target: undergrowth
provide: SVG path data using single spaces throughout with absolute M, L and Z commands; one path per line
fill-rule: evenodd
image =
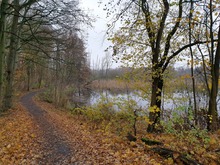
M 168 148 L 181 153 L 192 159 L 197 160 L 205 164 L 215 163 L 218 162 L 220 156 L 218 152 L 214 151 L 220 149 L 219 136 L 220 138 L 220 132 L 216 134 L 210 134 L 207 130 L 196 127 L 193 123 L 193 114 L 189 108 L 188 116 L 185 116 L 180 112 L 185 111 L 185 107 L 180 107 L 175 110 L 167 120 L 161 120 L 161 125 L 157 125 L 160 130 L 158 133 L 150 134 L 146 132 L 148 124 L 148 110 L 140 109 L 137 105 L 135 101 L 129 98 L 124 99 L 122 98 L 117 98 L 117 100 L 112 98 L 107 98 L 103 96 L 95 105 L 91 106 L 86 106 L 74 108 L 71 109 L 71 112 L 74 116 L 79 117 L 81 121 L 87 123 L 91 129 L 95 129 L 103 133 L 112 133 L 118 136 L 126 141 L 125 137 L 130 133 L 134 135 L 136 134 L 137 139 L 139 140 L 144 137 L 162 142 L 164 144 L 163 147 Z M 145 148 L 149 149 L 149 145 Z
M 123 98 L 115 100 L 116 99 L 110 99 L 103 96 L 98 103 L 92 106 L 87 106 L 75 108 L 71 109 L 71 113 L 75 115 L 81 115 L 87 120 L 93 123 L 97 129 L 101 129 L 112 132 L 120 136 L 124 136 L 128 133 L 132 133 L 134 135 L 139 134 L 137 135 L 142 136 L 146 134 L 146 129 L 148 124 L 149 118 L 148 120 L 147 112 L 137 107 L 137 103 L 131 99 L 123 99 Z M 210 141 L 209 135 L 207 130 L 196 127 L 191 127 L 189 122 L 188 124 L 184 119 L 183 116 L 180 115 L 178 111 L 174 112 L 172 117 L 165 121 L 161 121 L 161 125 L 158 126 L 160 133 L 171 134 L 184 141 L 187 141 L 187 143 L 195 145 L 195 144 L 200 145 L 202 142 L 205 147 Z M 193 113 L 189 112 L 188 120 L 193 120 Z

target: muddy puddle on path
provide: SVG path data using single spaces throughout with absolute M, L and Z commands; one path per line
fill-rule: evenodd
M 74 154 L 70 146 L 69 146 L 67 141 L 59 133 L 53 124 L 49 122 L 47 118 L 49 117 L 49 116 L 46 111 L 42 109 L 34 103 L 32 99 L 38 92 L 31 92 L 22 97 L 20 101 L 21 103 L 33 117 L 34 122 L 36 122 L 36 124 L 42 132 L 43 133 L 42 142 L 41 147 L 42 145 L 42 153 L 43 157 L 39 160 L 38 164 L 49 164 L 53 165 L 78 164 L 76 163 L 71 163 L 71 158 Z

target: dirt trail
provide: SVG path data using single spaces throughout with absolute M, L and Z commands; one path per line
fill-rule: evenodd
M 39 164 L 51 164 L 55 165 L 66 164 L 78 164 L 76 163 L 69 163 L 71 162 L 71 158 L 74 154 L 73 150 L 70 146 L 65 138 L 58 132 L 56 128 L 53 124 L 49 122 L 47 118 L 48 116 L 47 112 L 43 109 L 36 105 L 32 99 L 38 92 L 32 92 L 27 94 L 20 99 L 21 103 L 27 110 L 32 116 L 38 127 L 40 131 L 42 131 L 42 144 L 43 152 L 42 150 L 43 157 L 40 159 Z
M 51 104 L 46 103 L 37 99 L 32 98 L 39 92 L 30 92 L 21 98 L 21 103 L 27 110 L 33 119 L 33 123 L 36 123 L 36 140 L 39 145 L 40 151 L 39 158 L 38 156 L 36 162 L 30 164 L 45 165 L 94 165 L 92 164 L 104 165 L 125 164 L 123 165 L 134 164 L 142 165 L 147 164 L 155 164 L 155 162 L 161 162 L 161 158 L 154 154 L 146 154 L 146 150 L 145 145 L 141 142 L 131 144 L 125 140 L 109 132 L 94 128 L 95 125 L 92 125 L 89 121 L 88 123 L 79 116 L 74 116 L 61 109 L 58 109 Z

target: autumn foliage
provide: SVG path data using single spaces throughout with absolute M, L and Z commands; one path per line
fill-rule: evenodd
M 41 101 L 37 98 L 36 102 L 47 111 L 59 131 L 70 141 L 73 148 L 77 149 L 76 160 L 86 163 L 97 164 L 142 164 L 163 164 L 165 165 L 178 163 L 178 156 L 183 155 L 202 164 L 219 164 L 220 152 L 220 132 L 218 131 L 212 134 L 205 131 L 193 129 L 189 131 L 184 131 L 173 133 L 162 133 L 150 134 L 140 130 L 143 125 L 140 123 L 137 124 L 138 129 L 137 136 L 137 141 L 129 141 L 124 133 L 120 135 L 115 132 L 116 128 L 120 128 L 120 124 L 125 130 L 123 131 L 129 130 L 123 122 L 118 120 L 111 121 L 106 119 L 101 120 L 87 120 L 90 118 L 79 115 L 74 115 L 68 112 L 64 109 L 61 110 L 55 109 L 53 105 Z M 151 150 L 158 145 L 151 146 L 146 144 L 140 139 L 146 138 L 161 142 L 163 144 L 160 146 L 174 151 L 177 153 L 171 158 L 163 158 Z
M 12 109 L 8 112 L 4 114 L 0 117 L 0 164 L 6 164 L 10 165 L 17 164 L 35 164 L 38 158 L 39 158 L 40 145 L 40 140 L 38 134 L 38 129 L 36 125 L 34 125 L 32 118 L 22 106 L 18 104 L 16 104 L 16 108 Z
M 91 164 L 132 164 L 136 165 L 145 164 L 153 165 L 164 164 L 164 165 L 177 163 L 179 155 L 181 154 L 202 164 L 219 164 L 220 152 L 220 132 L 218 131 L 212 134 L 200 131 L 188 131 L 177 134 L 170 134 L 166 133 L 154 134 L 144 133 L 138 132 L 137 136 L 137 141 L 130 141 L 124 136 L 120 136 L 111 131 L 111 127 L 109 125 L 109 129 L 102 129 L 107 127 L 97 126 L 96 121 L 88 120 L 79 115 L 73 115 L 64 109 L 57 109 L 51 104 L 35 99 L 35 103 L 45 111 L 45 116 L 49 124 L 53 126 L 59 136 L 62 137 L 69 146 L 74 152 L 71 156 L 71 160 L 66 163 Z M 0 164 L 34 164 L 50 162 L 49 158 L 45 159 L 46 152 L 45 147 L 45 139 L 42 138 L 45 133 L 38 124 L 37 126 L 34 118 L 25 108 L 19 104 L 16 104 L 15 108 L 4 114 L 0 118 L 0 158 Z M 152 149 L 160 146 L 153 146 L 145 144 L 141 139 L 143 138 L 155 140 L 161 142 L 161 147 L 175 151 L 174 156 L 165 158 L 154 152 Z M 107 124 L 106 120 L 103 124 Z

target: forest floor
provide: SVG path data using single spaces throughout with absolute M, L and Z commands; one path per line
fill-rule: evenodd
M 141 140 L 137 140 L 137 142 L 130 142 L 126 139 L 102 130 L 92 128 L 89 122 L 85 122 L 76 116 L 72 115 L 63 109 L 57 108 L 51 104 L 33 98 L 38 92 L 31 92 L 21 97 L 20 102 L 15 105 L 10 111 L 0 116 L 0 165 L 8 165 L 27 164 L 40 165 L 38 164 L 59 165 L 71 164 L 75 165 L 110 164 L 142 165 L 177 164 L 183 164 L 172 159 L 166 159 L 153 152 L 150 146 L 144 144 Z M 188 150 L 188 152 L 202 164 L 219 164 L 220 157 L 218 149 L 220 148 L 220 132 L 218 132 L 212 136 L 208 148 L 198 148 L 194 150 L 193 146 L 191 146 L 184 144 L 175 137 L 168 135 L 161 135 L 157 136 L 157 140 L 163 141 L 165 147 L 173 145 L 177 146 L 179 145 L 180 150 Z M 151 135 L 149 133 L 147 137 L 156 138 L 156 135 Z M 178 155 L 174 155 L 174 159 Z

